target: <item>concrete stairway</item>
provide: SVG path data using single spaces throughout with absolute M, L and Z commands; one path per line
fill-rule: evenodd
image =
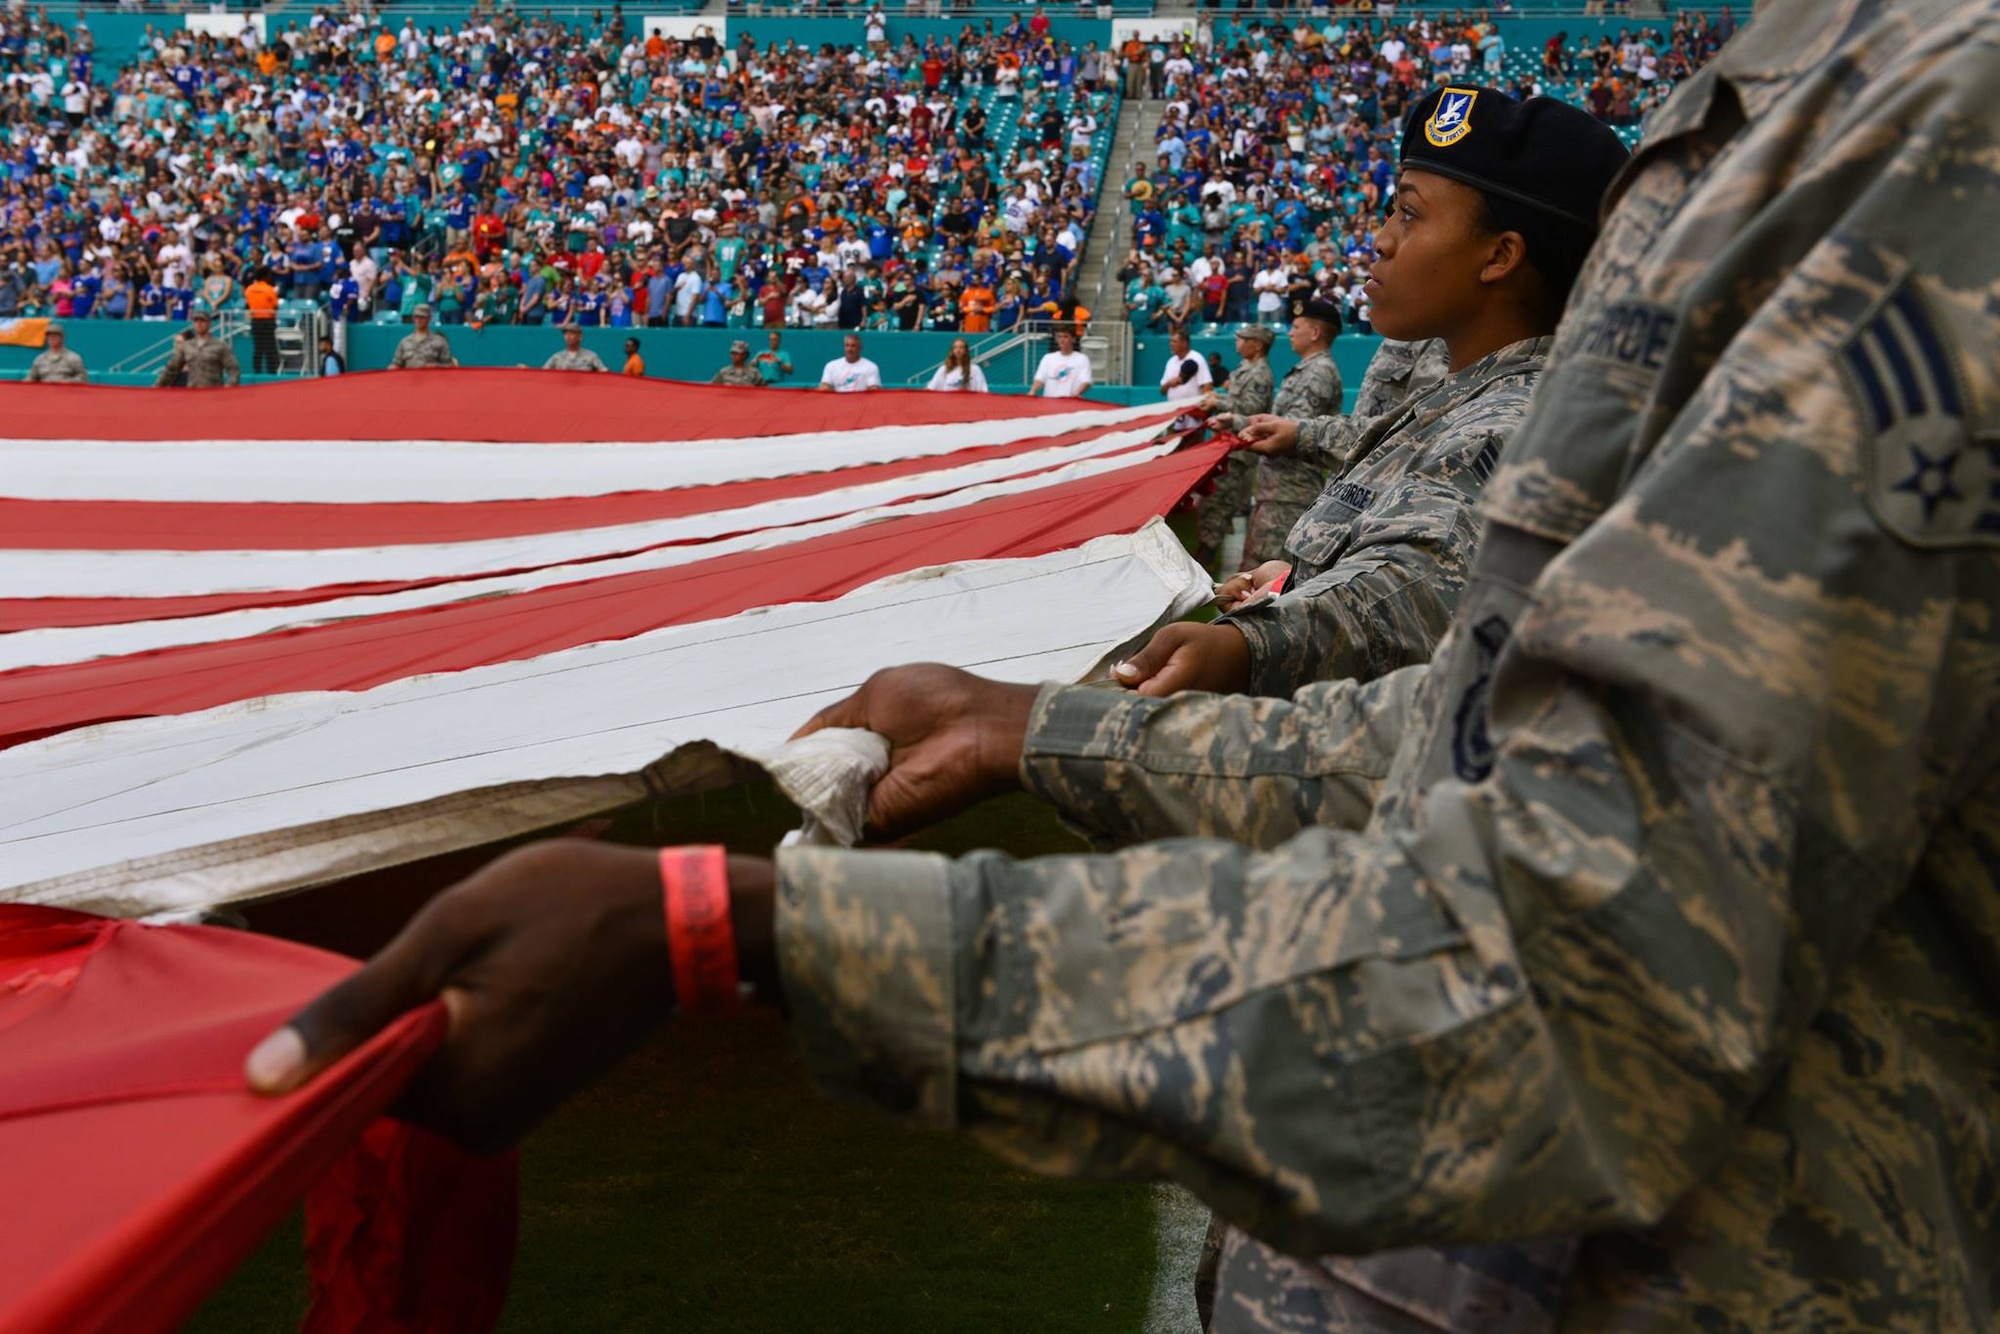
M 1078 268 L 1076 299 L 1101 319 L 1123 321 L 1123 287 L 1114 274 L 1132 243 L 1133 218 L 1122 191 L 1133 161 L 1153 162 L 1154 135 L 1164 115 L 1164 102 L 1150 99 L 1123 100 L 1113 149 L 1107 158 L 1090 237 Z

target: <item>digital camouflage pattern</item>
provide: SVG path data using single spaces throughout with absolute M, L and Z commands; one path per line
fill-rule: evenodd
M 450 367 L 456 364 L 448 342 L 444 335 L 434 330 L 414 331 L 400 339 L 390 362 L 390 369 L 441 367 Z
M 1321 465 L 1294 456 L 1279 458 L 1259 457 L 1254 499 L 1245 546 L 1244 567 L 1248 568 L 1283 556 L 1286 537 L 1298 520 L 1319 497 L 1326 480 L 1326 471 Z M 1296 362 L 1278 385 L 1272 412 L 1283 417 L 1302 419 L 1339 411 L 1344 400 L 1344 385 L 1332 357 L 1322 351 Z
M 1231 453 L 1217 471 L 1213 490 L 1201 502 L 1198 518 L 1198 543 L 1203 552 L 1217 552 L 1235 519 L 1249 515 L 1259 463 L 1257 455 L 1240 449 Z M 1274 383 L 1268 358 L 1244 361 L 1229 376 L 1227 386 L 1217 393 L 1218 407 L 1212 422 L 1225 429 L 1240 430 L 1243 419 L 1272 410 Z
M 1227 617 L 1250 645 L 1252 693 L 1286 696 L 1304 682 L 1351 676 L 1369 680 L 1411 663 L 1427 662 L 1451 620 L 1480 534 L 1475 505 L 1502 447 L 1522 422 L 1552 339 L 1540 338 L 1510 344 L 1456 373 L 1394 413 L 1373 418 L 1357 443 L 1358 463 L 1326 486 L 1291 531 L 1286 553 L 1294 568 L 1285 595 L 1240 609 Z
M 214 387 L 240 384 L 240 365 L 228 340 L 189 331 L 173 339 L 171 355 L 157 377 L 156 386 L 161 387 L 175 385 L 184 374 L 187 387 Z
M 1489 524 L 1455 621 L 1432 666 L 1275 700 L 1050 688 L 1038 699 L 1022 776 L 1105 843 L 1191 834 L 1103 855 L 1038 858 L 806 851 L 782 854 L 781 961 L 806 1053 L 830 1087 L 963 1126 L 1016 1161 L 1053 1174 L 1178 1179 L 1261 1244 L 1298 1257 L 1576 1237 L 1551 1316 L 1563 1330 L 1990 1330 L 2000 1316 L 2000 895 L 2000 548 L 1990 486 L 2000 475 L 2000 248 L 1971 240 L 2000 232 L 2000 0 L 1775 0 L 1651 122 L 1554 347 L 1540 393 L 1484 494 Z M 1312 1328 L 1329 1309 L 1304 1271 L 1225 1262 L 1216 1318 L 1221 1329 Z M 1326 785 L 1380 784 L 1366 825 L 1336 813 Z
M 719 369 L 712 378 L 711 383 L 717 385 L 744 387 L 762 387 L 765 382 L 763 376 L 755 366 L 747 365 L 741 367 L 730 365 Z
M 608 368 L 599 356 L 592 350 L 585 348 L 574 350 L 564 348 L 551 355 L 544 363 L 544 370 L 578 371 L 608 373 Z
M 30 382 L 57 383 L 88 383 L 88 375 L 83 359 L 71 349 L 66 347 L 59 349 L 45 349 L 32 360 L 26 379 Z
M 1385 339 L 1377 348 L 1359 385 L 1353 410 L 1346 414 L 1317 416 L 1301 420 L 1292 457 L 1315 465 L 1338 477 L 1359 458 L 1358 444 L 1374 419 L 1396 411 L 1440 382 L 1449 372 L 1448 350 L 1442 338 L 1413 343 Z

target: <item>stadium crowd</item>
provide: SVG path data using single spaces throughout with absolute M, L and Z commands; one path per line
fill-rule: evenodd
M 113 73 L 83 21 L 66 30 L 38 11 L 5 10 L 0 31 L 0 315 L 161 319 L 238 307 L 260 277 L 287 300 L 323 303 L 335 319 L 364 320 L 431 304 L 440 323 L 869 327 L 989 330 L 1064 301 L 1090 223 L 1116 88 L 1109 53 L 1053 41 L 1041 16 L 966 27 L 956 44 L 876 41 L 847 49 L 636 35 L 618 18 L 582 26 L 494 13 L 446 30 L 322 13 L 230 37 L 161 30 Z
M 1558 33 L 1539 51 L 1510 51 L 1500 26 L 1483 13 L 1367 21 L 1350 15 L 1286 23 L 1217 19 L 1190 41 L 1125 44 L 1119 51 L 1127 95 L 1165 100 L 1154 159 L 1134 162 L 1122 192 L 1133 213 L 1133 243 L 1118 270 L 1128 319 L 1147 330 L 1272 321 L 1311 297 L 1340 306 L 1351 329 L 1371 331 L 1364 281 L 1376 222 L 1394 192 L 1396 145 L 1408 107 L 1440 81 L 1485 83 L 1520 98 L 1547 94 L 1586 108 L 1633 141 L 1641 118 L 1733 34 L 1735 22 L 1725 7 L 1717 19 L 1682 12 L 1666 30 L 1634 28 L 1584 44 Z
M 1126 312 L 1143 330 L 1272 319 L 1308 295 L 1336 302 L 1361 332 L 1370 329 L 1360 269 L 1393 182 L 1394 138 L 1409 102 L 1442 77 L 1563 96 L 1627 131 L 1731 34 L 1733 18 L 1680 14 L 1670 26 L 1514 53 L 1487 15 L 1205 21 L 1197 40 L 1076 48 L 1051 36 L 1044 14 L 966 25 L 956 43 L 888 42 L 878 6 L 858 47 L 738 44 L 630 33 L 621 18 L 582 26 L 494 13 L 445 29 L 320 13 L 233 37 L 153 30 L 137 58 L 103 70 L 86 21 L 65 29 L 34 9 L 0 14 L 0 315 L 159 320 L 241 307 L 260 278 L 282 301 L 322 303 L 335 320 L 404 319 L 427 303 L 441 323 L 1005 331 L 1024 319 L 1072 315 L 1076 268 L 1091 224 L 1116 90 L 1166 100 L 1154 161 L 1134 163 L 1122 189 L 1134 212 L 1134 244 L 1119 270 Z

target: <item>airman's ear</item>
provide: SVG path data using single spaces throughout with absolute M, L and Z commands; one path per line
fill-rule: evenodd
M 1527 245 L 1522 235 L 1514 231 L 1506 231 L 1498 234 L 1493 240 L 1486 260 L 1479 274 L 1480 282 L 1492 284 L 1501 282 L 1528 266 Z

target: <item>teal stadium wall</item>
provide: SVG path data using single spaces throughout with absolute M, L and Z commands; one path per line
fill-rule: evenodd
M 729 345 L 741 336 L 758 352 L 767 344 L 765 330 L 637 329 L 594 328 L 584 331 L 584 343 L 616 370 L 623 365 L 623 340 L 637 336 L 651 377 L 705 382 L 728 361 Z M 66 321 L 68 345 L 83 357 L 97 383 L 150 384 L 151 375 L 111 375 L 108 368 L 146 352 L 185 326 L 174 322 Z M 562 345 L 560 334 L 550 327 L 490 327 L 480 332 L 460 326 L 442 328 L 462 365 L 538 367 Z M 864 352 L 882 368 L 886 387 L 900 388 L 941 361 L 956 334 L 918 332 L 864 335 Z M 1100 386 L 1091 396 L 1105 402 L 1135 403 L 1153 400 L 1170 351 L 1164 335 L 1150 335 L 1134 340 L 1133 386 Z M 811 387 L 826 362 L 841 355 L 841 334 L 835 331 L 785 330 L 782 344 L 796 367 L 789 387 Z M 356 371 L 385 368 L 408 325 L 350 325 L 348 363 Z M 1346 334 L 1335 342 L 1334 354 L 1350 400 L 1380 339 Z M 38 349 L 0 345 L 0 381 L 23 377 Z M 1193 347 L 1232 366 L 1237 362 L 1232 336 L 1205 336 L 1193 340 Z M 1273 373 L 1281 376 L 1294 359 L 1282 337 L 1272 348 Z M 239 336 L 234 347 L 241 363 L 250 364 L 249 339 Z M 1002 381 L 995 370 L 996 392 L 1020 392 L 1027 387 Z

